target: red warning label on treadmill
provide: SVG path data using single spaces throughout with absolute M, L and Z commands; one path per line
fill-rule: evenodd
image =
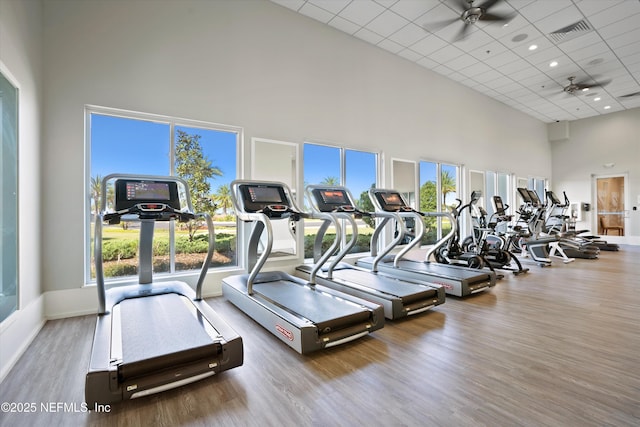
M 277 331 L 282 335 L 288 339 L 288 340 L 292 341 L 294 340 L 294 336 L 293 333 L 285 328 L 278 324 L 275 325 Z

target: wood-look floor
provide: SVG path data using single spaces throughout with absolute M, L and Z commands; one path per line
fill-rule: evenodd
M 54 402 L 82 405 L 85 373 L 88 363 L 95 317 L 89 316 L 48 322 L 0 387 L 0 402 L 37 403 L 38 411 L 26 414 L 0 413 L 0 426 L 143 426 L 360 426 L 640 426 L 640 247 L 625 246 L 619 253 L 603 252 L 599 260 L 579 260 L 567 265 L 558 262 L 546 269 L 533 266 L 529 275 L 515 277 L 508 274 L 493 290 L 464 299 L 452 297 L 434 310 L 402 321 L 388 321 L 384 329 L 356 342 L 303 357 L 290 349 L 221 297 L 208 302 L 234 326 L 244 339 L 245 365 L 183 388 L 113 406 L 109 413 L 83 412 L 49 413 L 41 411 L 41 403 Z

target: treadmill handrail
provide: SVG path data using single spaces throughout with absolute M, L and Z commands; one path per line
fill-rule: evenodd
M 96 276 L 96 286 L 98 294 L 98 314 L 106 314 L 106 292 L 107 290 L 104 277 L 102 244 L 103 240 L 102 231 L 106 213 L 106 197 L 102 197 L 100 212 L 96 216 L 95 220 L 94 239 L 94 264 Z M 180 212 L 191 214 L 193 211 L 188 184 L 182 177 L 172 176 L 144 175 L 115 173 L 104 177 L 101 183 L 101 194 L 107 194 L 107 185 L 109 181 L 119 179 L 145 180 L 152 181 L 173 181 L 183 186 L 186 206 L 186 210 Z M 207 225 L 208 235 L 208 251 L 200 270 L 196 285 L 196 300 L 201 300 L 204 281 L 208 272 L 210 261 L 212 259 L 215 249 L 215 231 L 212 219 L 208 213 L 193 213 L 193 217 L 203 217 Z M 113 301 L 114 304 L 119 301 Z
M 336 266 L 338 265 L 357 243 L 358 231 L 357 224 L 354 217 L 357 215 L 368 216 L 375 216 L 367 212 L 362 211 L 356 207 L 352 194 L 346 187 L 342 186 L 316 185 L 309 185 L 304 189 L 308 199 L 311 203 L 311 207 L 314 214 L 322 213 L 319 207 L 319 201 L 313 190 L 337 190 L 345 193 L 349 202 L 341 207 L 353 209 L 349 211 L 341 211 L 329 212 L 338 219 L 343 219 L 350 223 L 352 232 L 351 239 L 344 245 L 342 249 L 334 258 L 327 268 L 326 276 L 330 281 L 333 277 L 333 272 Z M 315 254 L 321 247 L 322 241 L 328 227 L 328 222 L 325 221 L 318 231 L 314 244 L 314 262 L 319 265 L 319 260 L 315 259 Z
M 416 210 L 409 206 L 401 195 L 397 190 L 372 188 L 369 191 L 370 198 L 377 212 L 385 212 L 375 196 L 376 193 L 393 192 L 400 194 L 400 199 L 403 205 L 402 208 L 407 210 L 401 213 L 413 214 L 419 216 L 419 222 L 422 223 L 422 233 L 419 238 L 418 235 L 402 250 L 394 257 L 394 267 L 398 267 L 399 263 L 407 253 L 417 245 L 421 243 L 422 236 L 424 233 L 424 225 L 421 218 L 428 217 L 443 217 L 448 218 L 451 225 L 450 232 L 434 244 L 432 248 L 428 251 L 425 257 L 425 262 L 429 262 L 429 259 L 433 253 L 447 242 L 451 238 L 454 236 L 457 230 L 457 224 L 453 215 L 449 212 L 424 212 Z M 400 221 L 403 225 L 405 221 Z
M 247 281 L 247 291 L 250 296 L 253 292 L 253 283 L 270 255 L 273 243 L 273 231 L 270 218 L 262 212 L 247 212 L 243 200 L 240 196 L 240 186 L 245 185 L 270 185 L 282 187 L 285 193 L 288 212 L 295 214 L 296 221 L 303 218 L 318 219 L 332 222 L 336 230 L 336 239 L 329 249 L 322 255 L 310 273 L 309 284 L 314 287 L 316 277 L 323 264 L 330 258 L 340 244 L 341 232 L 338 221 L 334 216 L 324 213 L 305 213 L 298 208 L 289 188 L 285 183 L 276 181 L 234 180 L 230 185 L 232 201 L 237 217 L 244 222 L 257 222 L 250 237 L 249 248 L 249 275 Z M 267 234 L 267 242 L 259 259 L 254 262 L 257 255 L 258 240 L 265 229 Z

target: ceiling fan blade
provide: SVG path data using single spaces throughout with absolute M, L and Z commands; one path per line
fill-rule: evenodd
M 487 11 L 499 1 L 500 0 L 487 0 L 482 4 L 478 6 L 486 11 Z
M 424 24 L 423 27 L 425 30 L 431 33 L 434 33 L 441 30 L 447 26 L 455 22 L 460 21 L 460 18 L 453 18 L 455 19 L 451 19 L 429 23 Z
M 611 83 L 612 80 L 610 79 L 608 80 L 597 82 L 592 86 L 595 87 L 603 87 Z
M 489 22 L 491 21 L 495 22 L 502 21 L 509 21 L 514 17 L 510 15 L 500 15 L 487 13 L 483 13 L 481 17 L 479 18 L 481 21 L 485 21 Z
M 457 0 L 456 2 L 460 11 L 460 13 L 461 13 L 469 8 L 471 4 L 470 3 L 468 0 Z
M 464 24 L 461 28 L 460 30 L 455 37 L 454 36 L 453 42 L 457 42 L 463 40 L 466 36 L 471 26 L 470 24 Z
M 603 87 L 609 84 L 612 80 L 610 79 L 608 80 L 598 82 L 590 83 L 589 82 L 585 80 L 586 81 L 576 82 L 574 83 L 580 90 L 588 88 Z
M 625 98 L 623 99 L 635 97 L 640 95 L 640 91 L 636 92 L 635 92 L 619 96 L 618 98 Z

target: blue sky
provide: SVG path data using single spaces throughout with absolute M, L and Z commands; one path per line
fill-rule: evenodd
M 127 119 L 103 115 L 93 114 L 91 126 L 91 177 L 98 175 L 104 176 L 113 173 L 122 173 L 164 175 L 170 175 L 169 151 L 170 147 L 170 126 L 166 123 Z M 176 130 L 182 130 L 192 135 L 201 135 L 200 142 L 204 155 L 224 173 L 222 177 L 214 177 L 209 181 L 213 192 L 221 185 L 230 183 L 236 176 L 236 137 L 235 133 L 198 128 L 176 126 Z
M 340 183 L 340 156 L 341 148 L 312 144 L 306 144 L 304 148 L 304 177 L 305 185 L 318 184 L 322 182 L 327 178 L 336 178 Z M 348 188 L 357 202 L 362 191 L 368 191 L 372 184 L 376 183 L 376 153 L 349 150 L 345 150 L 346 174 L 346 182 L 341 184 Z
M 165 175 L 170 174 L 169 154 L 170 128 L 169 124 L 142 120 L 129 119 L 97 114 L 91 114 L 91 176 L 105 176 L 111 173 L 121 173 Z M 210 182 L 213 193 L 221 185 L 230 183 L 236 176 L 236 137 L 235 133 L 196 128 L 176 126 L 176 130 L 183 130 L 190 134 L 201 135 L 200 142 L 204 155 L 217 167 L 222 170 L 224 176 L 211 178 Z M 304 176 L 305 184 L 318 184 L 328 177 L 340 178 L 340 148 L 311 144 L 306 144 L 304 154 Z M 375 180 L 377 154 L 352 150 L 345 150 L 346 172 L 346 185 L 357 201 L 362 191 L 368 190 Z

